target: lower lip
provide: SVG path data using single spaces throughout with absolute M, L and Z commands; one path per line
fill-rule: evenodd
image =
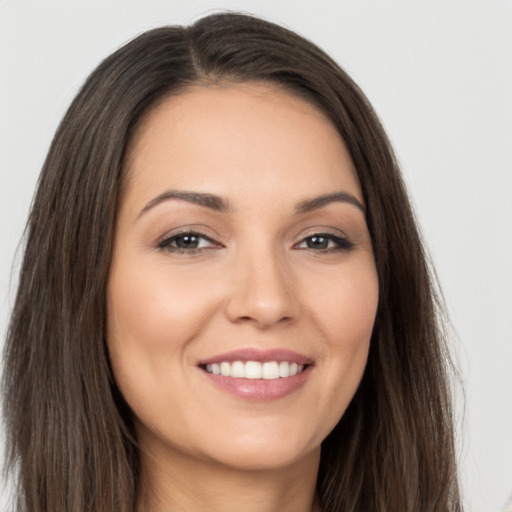
M 303 386 L 310 375 L 313 366 L 308 366 L 300 373 L 294 376 L 275 379 L 256 379 L 236 378 L 213 374 L 200 369 L 216 387 L 240 398 L 251 401 L 268 401 L 280 399 L 296 391 Z

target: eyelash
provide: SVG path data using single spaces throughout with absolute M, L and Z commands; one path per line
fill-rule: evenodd
M 209 249 L 222 247 L 223 246 L 209 237 L 199 232 L 191 231 L 186 231 L 171 236 L 164 239 L 158 243 L 158 249 L 172 253 L 183 254 L 195 254 L 200 252 L 205 249 Z M 321 254 L 326 254 L 338 252 L 346 252 L 352 249 L 356 245 L 347 238 L 335 235 L 331 233 L 314 233 L 302 239 L 299 243 L 294 245 L 294 248 L 299 249 L 299 246 L 315 239 L 326 240 L 328 245 L 333 242 L 336 246 L 317 249 L 310 247 L 305 248 Z M 187 237 L 193 237 L 198 239 L 199 245 L 202 239 L 213 245 L 208 247 L 197 247 L 191 248 L 175 247 L 171 245 L 178 240 Z
M 189 249 L 177 247 L 173 247 L 171 244 L 182 238 L 191 237 L 199 239 L 199 243 L 201 243 L 200 240 L 205 240 L 213 245 L 213 247 L 207 247 L 210 248 L 214 248 L 221 247 L 221 244 L 217 243 L 209 237 L 201 233 L 193 231 L 186 231 L 171 236 L 166 238 L 159 242 L 158 247 L 160 250 L 164 250 L 169 252 L 181 254 L 194 254 L 201 251 L 206 248 L 202 247 L 196 247 Z
M 306 247 L 309 249 L 323 254 L 328 253 L 340 252 L 347 251 L 351 250 L 355 245 L 348 238 L 335 235 L 331 233 L 314 233 L 304 238 L 300 243 L 293 246 L 296 247 L 314 239 L 322 239 L 327 241 L 327 243 L 333 242 L 336 244 L 334 247 L 318 249 L 314 249 L 311 247 Z

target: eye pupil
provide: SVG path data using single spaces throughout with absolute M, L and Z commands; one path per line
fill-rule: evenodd
M 328 247 L 329 241 L 326 237 L 318 236 L 312 236 L 307 239 L 307 244 L 308 248 L 315 249 L 325 249 Z
M 197 248 L 199 243 L 199 236 L 192 234 L 185 234 L 187 235 L 182 235 L 176 238 L 175 241 L 176 246 L 181 249 L 190 249 Z

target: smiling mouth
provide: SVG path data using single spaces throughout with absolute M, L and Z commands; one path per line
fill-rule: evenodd
M 202 369 L 211 374 L 227 377 L 246 379 L 253 379 L 274 380 L 292 377 L 303 372 L 309 365 L 299 364 L 295 362 L 281 361 L 272 361 L 262 362 L 248 360 L 250 361 L 224 361 L 216 363 L 201 365 Z
M 293 394 L 301 389 L 309 379 L 315 366 L 315 360 L 308 356 L 291 350 L 283 349 L 270 349 L 264 350 L 253 348 L 243 348 L 241 349 L 215 355 L 197 362 L 197 366 L 207 378 L 209 382 L 219 389 L 246 401 L 263 402 L 277 400 Z

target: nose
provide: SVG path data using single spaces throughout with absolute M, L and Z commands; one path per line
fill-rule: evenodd
M 294 288 L 294 282 L 291 271 L 283 258 L 269 250 L 264 253 L 260 252 L 239 257 L 232 269 L 231 280 L 232 284 L 231 291 L 226 308 L 226 314 L 231 322 L 252 324 L 257 328 L 263 330 L 281 324 L 291 323 L 298 315 L 298 303 Z

